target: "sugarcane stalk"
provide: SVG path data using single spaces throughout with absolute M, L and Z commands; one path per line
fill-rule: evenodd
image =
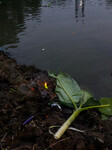
M 79 114 L 81 111 L 80 110 L 82 109 L 77 109 L 77 110 L 73 112 L 73 113 L 67 120 L 59 129 L 54 135 L 55 140 L 56 139 L 59 139 L 64 133 L 75 119 Z
M 81 112 L 85 110 L 91 109 L 94 108 L 98 108 L 111 106 L 108 104 L 107 105 L 103 105 L 91 106 L 83 108 L 79 108 L 75 111 L 73 113 L 67 120 L 58 130 L 54 135 L 55 140 L 56 139 L 59 139 L 61 137 L 71 124 L 76 118 L 79 114 Z

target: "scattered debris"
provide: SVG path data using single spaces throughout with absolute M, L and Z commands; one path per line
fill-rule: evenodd
M 70 127 L 66 130 L 71 130 L 76 131 L 81 133 L 85 133 L 85 131 L 81 130 L 78 129 L 73 127 Z M 52 128 L 58 128 L 62 126 L 55 125 L 54 126 L 50 126 L 49 129 L 49 133 L 53 135 L 56 134 L 51 131 Z
M 15 60 L 9 58 L 4 52 L 0 51 L 0 149 L 5 150 L 48 150 L 52 149 L 57 150 L 79 150 L 80 145 L 86 149 L 90 149 L 94 150 L 98 149 L 102 150 L 106 149 L 111 150 L 112 148 L 112 120 L 102 120 L 100 115 L 96 110 L 96 116 L 92 110 L 80 115 L 76 120 L 76 122 L 72 124 L 73 128 L 81 129 L 81 130 L 85 131 L 85 135 L 79 132 L 74 132 L 68 129 L 60 141 L 56 141 L 49 133 L 49 128 L 52 124 L 56 125 L 57 124 L 61 125 L 71 114 L 71 110 L 64 106 L 60 106 L 57 95 L 55 93 L 55 89 L 56 83 L 54 78 L 49 77 L 47 72 L 38 69 L 32 66 L 26 67 L 25 65 L 21 66 L 17 64 Z M 83 140 L 82 144 L 80 143 L 82 138 Z M 55 128 L 52 129 L 54 134 Z M 30 117 L 27 119 L 28 115 Z
M 24 125 L 31 121 L 34 117 L 35 116 L 32 116 L 26 120 L 22 125 Z
M 50 105 L 53 107 L 57 107 L 61 110 L 59 111 L 62 111 L 62 109 L 59 103 L 55 102 L 54 102 Z
M 45 82 L 44 85 L 45 89 L 48 89 L 47 82 Z
M 48 7 L 52 8 L 51 5 L 55 2 L 50 2 L 49 4 L 43 5 L 41 6 L 44 7 Z

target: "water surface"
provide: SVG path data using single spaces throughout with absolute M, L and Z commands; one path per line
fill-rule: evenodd
M 47 0 L 2 0 L 0 4 L 0 47 L 9 52 L 20 64 L 33 65 L 39 68 L 47 70 L 52 70 L 56 71 L 61 70 L 72 75 L 75 78 L 82 88 L 86 89 L 93 93 L 97 97 L 101 97 L 105 96 L 109 97 L 112 96 L 112 75 L 111 77 L 112 69 L 112 0 Z

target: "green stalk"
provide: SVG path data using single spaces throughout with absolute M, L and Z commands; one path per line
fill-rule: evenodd
M 61 83 L 59 79 L 58 78 L 56 79 L 60 82 L 59 83 L 66 94 L 73 104 L 76 110 L 78 109 L 77 106 L 72 99 L 68 93 L 65 89 L 64 87 Z
M 108 105 L 104 105 L 92 106 L 87 107 L 83 108 L 80 108 L 73 112 L 73 113 L 67 120 L 59 129 L 54 135 L 55 140 L 56 139 L 59 139 L 64 133 L 75 119 L 79 114 L 81 112 L 85 110 L 91 109 L 94 108 L 98 108 L 111 106 L 108 104 Z
M 82 111 L 95 108 L 107 107 L 111 105 L 108 104 L 106 105 L 102 105 L 92 106 L 81 108 L 81 112 Z
M 77 110 L 73 112 L 73 113 L 67 120 L 59 129 L 54 135 L 55 140 L 56 139 L 59 139 L 64 133 L 71 124 L 79 114 L 81 111 L 81 109 L 77 109 Z

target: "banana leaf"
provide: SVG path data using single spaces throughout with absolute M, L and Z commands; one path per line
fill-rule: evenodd
M 99 111 L 103 114 L 110 116 L 112 116 L 112 98 L 101 98 L 99 101 L 101 105 L 110 104 L 110 106 L 109 107 L 99 108 Z
M 74 107 L 73 103 L 74 102 L 76 105 L 79 105 L 81 102 L 83 98 L 83 104 L 86 103 L 87 100 L 93 96 L 90 93 L 80 89 L 80 88 L 76 81 L 71 77 L 70 76 L 70 75 L 62 73 L 60 73 L 56 76 L 57 75 L 52 73 L 50 74 L 49 75 L 56 78 L 57 82 L 56 90 L 55 90 L 57 95 L 58 95 L 59 98 L 61 103 L 73 108 Z M 72 102 L 71 100 L 72 100 L 74 101 Z

